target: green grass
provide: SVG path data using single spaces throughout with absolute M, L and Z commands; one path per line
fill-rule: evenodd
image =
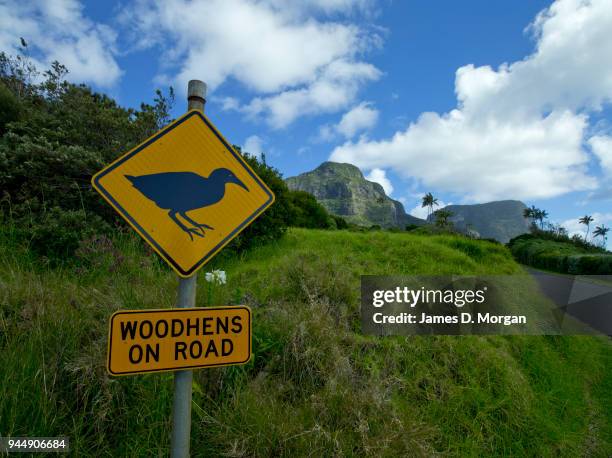
M 578 275 L 612 275 L 612 254 L 600 248 L 579 246 L 569 241 L 556 241 L 529 235 L 524 235 L 510 241 L 510 249 L 515 258 L 520 262 L 530 266 L 560 273 L 566 273 Z
M 193 456 L 435 456 L 611 456 L 611 363 L 610 341 L 591 337 L 365 337 L 359 333 L 359 277 L 363 274 L 516 274 L 522 271 L 502 245 L 450 236 L 425 236 L 402 233 L 293 230 L 280 242 L 252 250 L 240 259 L 218 259 L 205 269 L 219 268 L 227 271 L 228 284 L 211 290 L 201 274 L 198 279 L 198 306 L 246 303 L 254 312 L 254 358 L 245 366 L 195 371 L 192 446 Z M 171 307 L 175 299 L 177 278 L 131 234 L 81 250 L 81 261 L 58 268 L 45 267 L 5 232 L 0 232 L 0 415 L 0 435 L 68 435 L 78 456 L 160 456 L 168 453 L 172 394 L 172 374 L 156 374 L 119 378 L 110 378 L 104 369 L 108 319 L 114 310 Z

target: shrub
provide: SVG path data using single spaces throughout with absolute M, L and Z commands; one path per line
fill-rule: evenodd
M 31 225 L 27 230 L 30 240 L 30 247 L 37 254 L 48 258 L 55 264 L 60 263 L 74 255 L 82 240 L 96 233 L 108 232 L 110 228 L 99 216 L 92 214 L 88 215 L 82 210 L 64 210 L 58 207 L 54 207 L 32 221 Z
M 334 220 L 336 224 L 336 228 L 340 230 L 349 228 L 349 225 L 345 219 L 340 216 L 336 215 L 331 215 Z
M 290 207 L 287 195 L 289 191 L 279 171 L 266 163 L 264 159 L 260 160 L 255 156 L 247 153 L 243 154 L 239 146 L 234 145 L 235 149 L 242 154 L 244 159 L 273 192 L 275 196 L 275 202 L 260 216 L 231 242 L 224 250 L 226 255 L 238 252 L 279 239 L 286 231 L 290 217 Z
M 62 259 L 72 254 L 78 243 L 76 238 L 102 230 L 116 224 L 126 226 L 123 221 L 90 186 L 91 175 L 103 166 L 153 133 L 169 120 L 173 94 L 167 97 L 157 90 L 154 105 L 142 104 L 139 110 L 122 108 L 108 96 L 94 92 L 86 86 L 67 83 L 64 78 L 68 70 L 58 62 L 53 62 L 50 69 L 43 73 L 43 81 L 36 77 L 39 73 L 25 54 L 16 57 L 0 52 L 0 187 L 3 203 L 0 217 L 8 216 L 23 238 L 30 241 L 35 251 L 45 256 Z M 22 39 L 22 50 L 26 51 L 27 45 Z
M 606 250 L 587 241 L 576 233 L 572 236 L 551 231 L 542 230 L 536 227 L 534 227 L 530 233 L 521 234 L 508 242 L 508 246 L 512 246 L 516 242 L 523 240 L 539 239 L 571 244 L 578 248 L 591 252 L 604 253 Z
M 3 136 L 0 146 L 0 188 L 4 191 L 6 200 L 10 202 L 14 218 L 38 218 L 44 214 L 47 208 L 57 207 L 66 210 L 81 210 L 99 215 L 110 223 L 118 220 L 111 208 L 95 193 L 89 184 L 89 180 L 92 174 L 103 166 L 99 154 L 89 149 L 74 145 L 61 145 L 42 136 L 33 137 L 9 132 Z
M 315 197 L 310 193 L 303 191 L 288 191 L 287 195 L 289 207 L 289 219 L 288 224 L 293 227 L 314 228 L 324 229 L 337 227 L 336 222 L 322 205 L 318 203 Z
M 571 274 L 584 275 L 612 275 L 612 255 L 594 254 L 587 254 L 585 255 L 575 255 L 567 257 L 566 262 L 567 268 L 567 272 Z
M 21 107 L 18 100 L 3 83 L 0 82 L 0 136 L 5 132 L 5 128 L 8 123 L 18 120 L 21 112 Z
M 562 273 L 578 274 L 594 274 L 607 275 L 612 274 L 612 254 L 606 253 L 603 249 L 587 244 L 576 244 L 570 239 L 551 237 L 542 238 L 533 234 L 524 234 L 511 240 L 508 245 L 514 257 L 521 263 L 535 267 Z

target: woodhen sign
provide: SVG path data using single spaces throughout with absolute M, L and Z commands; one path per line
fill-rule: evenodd
M 123 375 L 241 364 L 247 363 L 251 356 L 251 310 L 245 306 L 228 306 L 228 307 L 152 310 L 140 311 L 118 311 L 111 317 L 109 329 L 107 370 L 112 375 Z
M 181 277 L 188 277 L 199 269 L 274 202 L 274 194 L 223 137 L 204 114 L 196 110 L 192 110 L 93 176 L 92 185 L 113 207 L 157 252 Z

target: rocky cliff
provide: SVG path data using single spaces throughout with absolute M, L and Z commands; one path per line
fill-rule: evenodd
M 305 191 L 314 195 L 317 200 L 330 212 L 343 217 L 349 222 L 364 226 L 379 225 L 386 228 L 393 227 L 403 228 L 409 224 L 423 225 L 425 221 L 407 214 L 402 204 L 388 197 L 380 184 L 368 181 L 355 165 L 330 162 L 325 162 L 314 170 L 295 177 L 286 178 L 286 183 L 290 189 Z
M 482 238 L 492 238 L 504 243 L 508 242 L 512 238 L 529 231 L 529 223 L 523 216 L 523 212 L 526 206 L 523 202 L 514 200 L 504 200 L 480 204 L 468 205 L 451 205 L 444 208 L 454 214 L 448 219 L 453 222 L 455 228 L 465 232 L 474 232 Z

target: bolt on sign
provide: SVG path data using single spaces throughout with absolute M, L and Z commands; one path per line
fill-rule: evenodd
M 141 373 L 158 372 L 219 366 L 244 364 L 249 361 L 251 354 L 251 310 L 245 306 L 220 307 L 181 309 L 180 308 L 142 311 L 118 311 L 111 316 L 109 329 L 107 371 L 114 376 Z
M 157 252 L 181 277 L 189 277 L 200 268 L 274 202 L 274 194 L 201 112 L 194 109 L 175 121 L 132 150 L 127 153 L 93 176 L 92 185 L 113 207 Z

